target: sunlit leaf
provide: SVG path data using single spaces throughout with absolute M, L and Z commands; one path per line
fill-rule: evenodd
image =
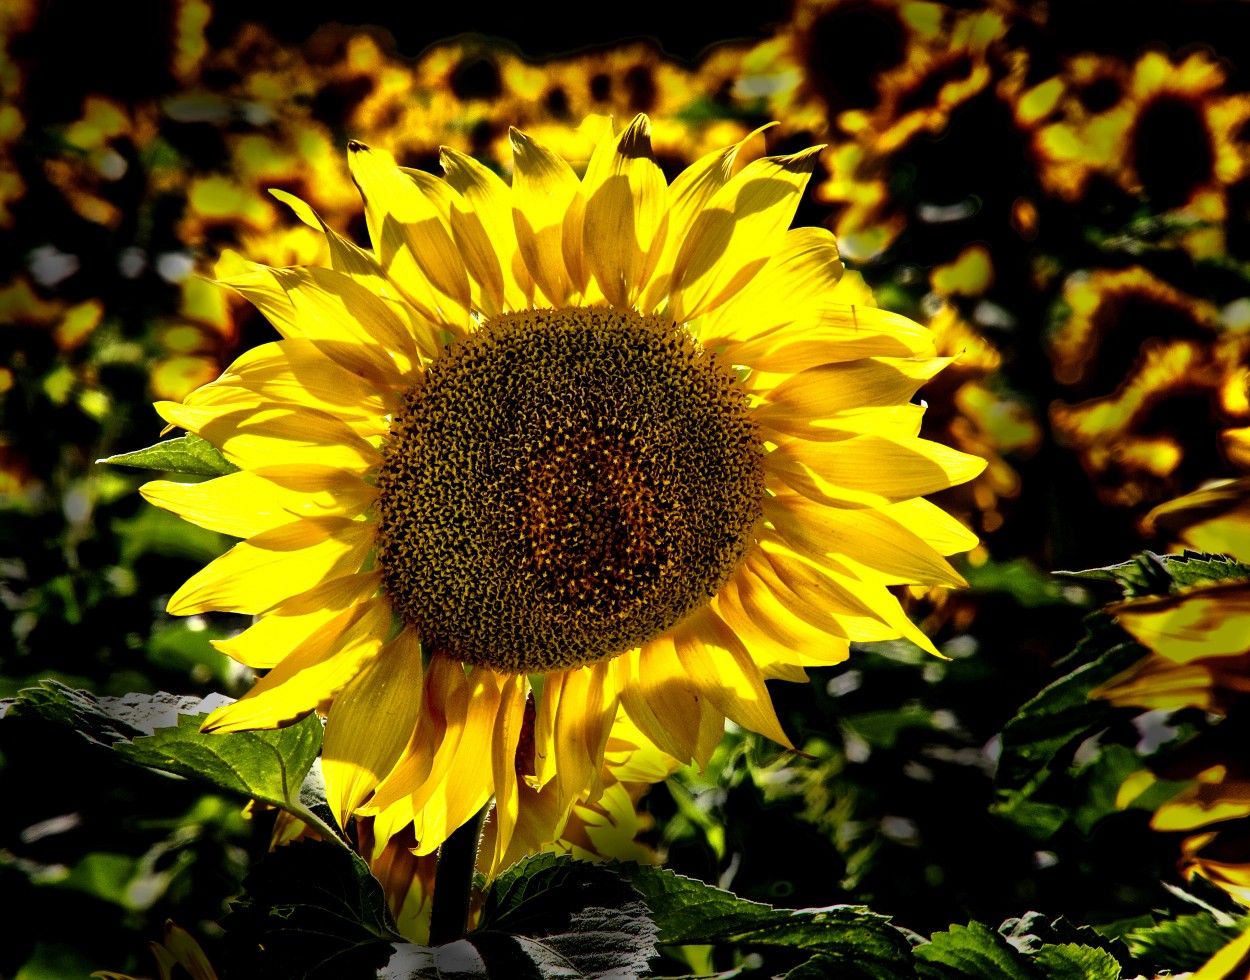
M 930 942 L 915 948 L 916 975 L 924 980 L 1039 980 L 1046 975 L 1035 968 L 1027 956 L 1018 952 L 1000 935 L 981 923 L 973 922 L 967 926 L 953 925 L 949 931 L 934 934 Z
M 227 460 L 217 448 L 207 441 L 193 434 L 188 434 L 182 437 L 163 441 L 140 450 L 99 459 L 97 463 L 106 463 L 167 472 L 210 477 L 236 472 L 239 468 Z
M 1243 932 L 1248 924 L 1246 920 L 1234 923 L 1217 921 L 1213 914 L 1205 912 L 1181 916 L 1147 928 L 1133 930 L 1124 937 L 1125 944 L 1145 966 L 1160 970 L 1165 969 L 1176 971 L 1196 970 L 1220 949 Z
M 780 909 L 739 898 L 732 893 L 657 867 L 626 865 L 621 868 L 642 894 L 658 928 L 660 944 L 726 944 L 770 946 L 820 953 L 837 966 L 836 975 L 846 977 L 904 978 L 912 976 L 909 946 L 903 933 L 892 926 L 886 916 L 878 915 L 859 905 L 798 910 Z

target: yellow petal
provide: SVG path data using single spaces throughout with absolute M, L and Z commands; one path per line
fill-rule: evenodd
M 674 631 L 674 645 L 679 660 L 698 688 L 724 714 L 740 726 L 759 733 L 788 748 L 794 747 L 782 730 L 759 669 L 736 634 L 710 608 L 704 607 L 686 618 Z
M 525 715 L 527 683 L 524 675 L 500 677 L 501 687 L 501 698 L 492 741 L 492 774 L 495 791 L 494 821 L 495 833 L 492 866 L 499 867 L 511 843 L 519 815 L 520 799 L 516 763 L 516 756 Z
M 225 412 L 170 402 L 156 402 L 154 408 L 168 422 L 199 435 L 220 448 L 226 457 L 244 469 L 254 469 L 277 464 L 322 464 L 362 474 L 380 461 L 380 452 L 332 414 L 305 408 L 267 407 L 256 401 L 242 410 Z
M 584 796 L 593 802 L 602 791 L 601 772 L 604 748 L 617 710 L 617 694 L 613 660 L 604 660 L 589 666 L 566 670 L 554 731 L 556 755 L 556 780 L 561 806 L 570 805 Z
M 745 165 L 761 155 L 763 143 L 761 133 L 777 124 L 770 123 L 755 130 L 737 144 L 705 155 L 680 173 L 668 189 L 669 209 L 669 223 L 662 253 L 654 273 L 645 290 L 641 310 L 644 314 L 651 312 L 667 300 L 671 284 L 673 263 L 695 220 L 719 190 Z
M 791 443 L 780 445 L 766 459 L 766 469 L 803 495 L 822 503 L 839 502 L 850 505 L 869 506 L 921 496 L 965 482 L 984 470 L 986 461 L 923 439 L 887 439 L 869 433 L 829 443 Z
M 372 527 L 366 523 L 338 517 L 301 519 L 242 541 L 190 578 L 169 600 L 168 611 L 178 616 L 214 610 L 256 615 L 329 579 L 358 570 L 373 543 Z
M 633 723 L 660 749 L 684 763 L 692 760 L 704 767 L 723 735 L 724 717 L 700 691 L 678 659 L 671 636 L 664 636 L 640 649 L 617 657 L 623 676 L 620 691 L 621 702 Z
M 835 238 L 826 228 L 803 227 L 786 230 L 782 246 L 752 281 L 730 301 L 707 315 L 699 324 L 700 337 L 717 339 L 712 344 L 749 339 L 816 313 L 821 305 L 831 301 L 843 273 Z
M 833 664 L 843 662 L 849 654 L 849 644 L 844 632 L 833 634 L 818 628 L 795 615 L 758 576 L 750 573 L 744 566 L 722 589 L 713 603 L 713 608 L 744 641 L 763 670 L 777 672 L 791 666 Z
M 809 368 L 793 376 L 764 395 L 764 403 L 754 411 L 755 418 L 783 431 L 793 430 L 800 435 L 812 421 L 829 420 L 836 424 L 838 413 L 874 406 L 887 406 L 908 402 L 919 387 L 950 363 L 951 358 L 870 358 Z
M 462 330 L 470 328 L 468 276 L 448 225 L 435 204 L 409 175 L 399 170 L 390 154 L 351 140 L 349 144 L 349 167 L 364 202 L 368 227 L 380 265 L 406 298 L 429 318 Z
M 979 544 L 978 536 L 953 517 L 931 502 L 922 498 L 896 502 L 882 509 L 888 515 L 918 535 L 940 554 L 947 556 L 971 550 Z
M 1205 587 L 1164 596 L 1129 601 L 1108 607 L 1123 627 L 1139 642 L 1175 663 L 1184 663 L 1204 657 L 1238 656 L 1250 650 L 1250 586 L 1242 581 Z
M 870 307 L 831 302 L 821 306 L 817 311 L 790 324 L 749 340 L 725 343 L 725 355 L 733 363 L 760 367 L 779 375 L 792 374 L 825 364 L 875 357 L 931 357 L 935 351 L 933 334 L 930 330 L 898 314 Z M 749 379 L 749 387 L 773 388 L 783 379 L 771 376 L 765 384 Z M 708 347 L 718 346 L 715 340 L 707 340 Z
M 582 187 L 586 200 L 584 217 L 583 246 L 588 266 L 609 302 L 622 309 L 634 306 L 660 258 L 667 230 L 667 183 L 652 154 L 650 142 L 651 125 L 646 116 L 640 113 L 615 141 L 602 166 L 588 169 Z
M 461 195 L 466 207 L 452 211 L 452 227 L 471 274 L 486 288 L 486 279 L 496 282 L 492 266 L 496 268 L 502 286 L 501 305 L 512 310 L 526 309 L 532 304 L 534 284 L 521 258 L 512 215 L 511 190 L 496 174 L 473 158 L 448 147 L 441 147 L 440 160 L 445 172 L 447 183 Z M 472 262 L 461 237 L 477 239 L 477 231 L 458 230 L 457 221 L 463 226 L 477 224 L 485 234 L 491 247 L 491 255 L 481 255 L 474 251 Z M 488 291 L 494 292 L 493 284 Z
M 244 697 L 213 712 L 200 728 L 204 732 L 226 732 L 278 727 L 302 717 L 339 692 L 382 647 L 391 627 L 391 608 L 383 596 L 356 605 L 332 620 L 255 684 Z M 298 785 L 290 788 L 293 795 L 298 793 Z
M 411 629 L 402 629 L 336 696 L 327 717 L 322 752 L 322 764 L 328 805 L 344 829 L 352 813 L 371 793 L 395 764 L 416 726 L 420 716 L 424 681 L 420 642 Z
M 392 305 L 350 276 L 330 269 L 306 267 L 273 270 L 274 276 L 287 292 L 305 335 L 310 339 L 346 342 L 354 346 L 346 348 L 355 355 L 353 362 L 342 365 L 363 377 L 375 378 L 400 388 L 417 364 L 415 344 L 408 325 L 401 320 Z
M 335 358 L 336 347 L 345 349 L 349 358 L 355 355 L 354 344 L 326 345 L 314 340 L 299 338 L 260 345 L 247 351 L 233 362 L 216 381 L 198 389 L 184 400 L 184 405 L 210 404 L 212 391 L 218 387 L 229 387 L 251 392 L 271 401 L 327 410 L 344 419 L 377 418 L 390 414 L 399 407 L 398 391 L 380 386 L 374 376 L 363 377 L 342 366 Z
M 330 467 L 314 465 L 283 465 L 252 471 L 245 470 L 192 485 L 156 480 L 140 487 L 140 492 L 150 503 L 168 510 L 197 525 L 239 537 L 249 537 L 304 517 L 354 517 L 368 507 L 376 496 L 376 490 L 353 474 Z
M 436 780 L 433 772 L 429 782 L 434 788 L 427 801 L 419 805 L 414 793 L 414 810 L 419 814 L 413 828 L 419 843 L 413 852 L 419 855 L 431 853 L 444 842 L 449 834 L 475 815 L 489 800 L 493 792 L 493 769 L 489 763 L 501 696 L 500 683 L 503 677 L 488 669 L 475 668 L 468 677 L 469 689 L 467 711 L 462 721 L 454 755 L 443 778 Z M 449 717 L 449 736 L 453 722 Z
M 674 263 L 669 312 L 677 322 L 692 320 L 729 300 L 755 276 L 779 248 L 815 164 L 820 146 L 791 156 L 763 158 L 752 163 L 716 193 L 695 220 Z
M 817 505 L 800 496 L 791 494 L 778 494 L 764 499 L 765 516 L 787 542 L 798 551 L 820 560 L 829 555 L 840 555 L 883 573 L 888 584 L 913 584 L 963 586 L 967 583 L 939 554 L 909 529 L 877 510 L 869 508 L 849 509 Z
M 348 608 L 375 594 L 381 586 L 380 573 L 373 572 L 350 574 L 327 581 L 276 606 L 243 631 L 227 639 L 210 641 L 215 648 L 238 662 L 255 669 L 270 669 L 322 626 Z
M 422 808 L 448 773 L 459 743 L 468 709 L 469 685 L 462 666 L 437 652 L 429 660 L 425 676 L 426 681 L 423 708 L 418 725 L 394 768 L 380 783 L 368 804 L 359 808 L 362 813 L 391 815 L 392 808 L 397 808 L 400 822 L 412 819 L 411 815 Z
M 580 186 L 572 168 L 561 158 L 526 135 L 512 128 L 510 133 L 514 162 L 514 171 L 512 187 L 514 225 L 519 248 L 529 273 L 551 305 L 557 307 L 567 304 L 573 289 L 564 261 L 562 239 L 564 218 Z

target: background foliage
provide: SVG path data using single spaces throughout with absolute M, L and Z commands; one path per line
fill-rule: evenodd
M 113 7 L 17 1 L 0 10 L 0 227 L 7 243 L 0 265 L 0 698 L 8 698 L 0 733 L 0 888 L 10 899 L 0 977 L 66 977 L 107 969 L 153 975 L 146 946 L 172 918 L 222 964 L 263 924 L 297 852 L 264 858 L 280 808 L 317 816 L 299 791 L 320 733 L 281 732 L 286 783 L 181 778 L 217 770 L 190 738 L 202 698 L 245 691 L 251 678 L 208 645 L 245 624 L 240 616 L 167 617 L 168 593 L 230 543 L 139 501 L 140 472 L 92 462 L 154 443 L 160 431 L 151 400 L 181 397 L 273 331 L 257 315 L 199 278 L 227 248 L 273 264 L 320 261 L 314 237 L 267 190 L 298 193 L 332 225 L 363 241 L 363 221 L 342 152 L 349 137 L 390 148 L 404 165 L 436 171 L 440 143 L 505 167 L 507 126 L 516 125 L 585 160 L 584 116 L 650 112 L 665 173 L 771 119 L 770 152 L 828 143 L 798 222 L 830 226 L 883 305 L 930 324 L 956 363 L 926 390 L 926 435 L 990 459 L 985 475 L 938 500 L 982 535 L 959 595 L 910 595 L 912 609 L 951 660 L 937 661 L 904 642 L 860 649 L 847 665 L 769 689 L 802 757 L 732 730 L 705 773 L 681 772 L 642 801 L 655 823 L 643 838 L 671 870 L 602 871 L 594 886 L 649 909 L 649 926 L 621 945 L 643 964 L 658 949 L 686 949 L 659 970 L 750 968 L 804 978 L 875 961 L 873 976 L 1125 976 L 1196 968 L 1235 934 L 1242 910 L 1224 892 L 1178 871 L 1182 832 L 1151 829 L 1151 815 L 1193 772 L 1160 762 L 1221 726 L 1200 708 L 1148 712 L 1088 695 L 1147 654 L 1100 606 L 1246 574 L 1246 568 L 1139 561 L 1135 571 L 1082 578 L 1049 574 L 1125 563 L 1142 550 L 1176 550 L 1145 516 L 1157 504 L 1250 467 L 1233 433 L 1250 425 L 1246 367 L 1250 345 L 1250 102 L 1244 70 L 1250 11 L 1236 2 L 1081 4 L 795 0 L 675 25 L 658 2 L 607 10 L 469 11 L 442 4 L 401 20 L 384 4 L 300 8 L 263 22 L 252 5 L 194 0 Z M 890 929 L 873 949 L 776 937 L 774 918 L 673 876 L 682 875 L 785 910 L 849 903 L 865 944 L 882 916 L 932 943 L 913 951 Z M 371 948 L 395 938 L 344 848 L 301 843 L 303 875 L 357 883 L 346 933 L 320 924 L 369 976 Z M 523 897 L 566 870 L 546 857 L 514 873 Z M 725 932 L 701 935 L 682 910 L 724 901 Z M 1151 769 L 1164 779 L 1127 805 L 1120 787 Z M 441 967 L 411 951 L 396 969 L 435 977 Z M 133 739 L 184 717 L 159 746 Z M 479 936 L 483 964 L 500 953 Z

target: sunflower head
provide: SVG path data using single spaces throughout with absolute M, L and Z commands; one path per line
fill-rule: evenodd
M 384 152 L 351 143 L 349 164 L 363 199 L 373 249 L 361 249 L 325 226 L 310 205 L 286 196 L 300 217 L 325 235 L 333 268 L 271 268 L 234 259 L 220 277 L 266 313 L 283 338 L 246 353 L 218 379 L 160 414 L 215 444 L 240 471 L 199 485 L 147 484 L 143 494 L 162 507 L 245 539 L 175 592 L 171 613 L 227 610 L 255 615 L 254 624 L 220 648 L 265 674 L 244 698 L 212 714 L 204 727 L 215 732 L 283 725 L 315 709 L 327 712 L 323 758 L 329 801 L 341 821 L 367 813 L 377 854 L 401 831 L 425 855 L 493 798 L 496 861 L 509 853 L 520 819 L 526 846 L 557 837 L 574 806 L 594 803 L 604 791 L 604 753 L 619 719 L 675 763 L 707 760 L 729 719 L 788 745 L 764 682 L 844 659 L 850 642 L 905 636 L 938 651 L 904 614 L 890 587 L 962 583 L 945 558 L 977 540 L 922 496 L 974 477 L 984 462 L 919 438 L 917 388 L 943 366 L 927 329 L 874 307 L 861 279 L 844 273 L 830 232 L 789 226 L 819 150 L 763 157 L 761 131 L 697 161 L 669 185 L 652 155 L 649 120 L 641 114 L 619 133 L 605 128 L 582 175 L 540 142 L 513 130 L 511 183 L 464 154 L 443 150 L 444 178 L 401 168 Z

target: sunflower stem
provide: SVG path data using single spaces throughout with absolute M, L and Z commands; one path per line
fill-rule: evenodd
M 454 831 L 439 848 L 432 901 L 430 929 L 430 946 L 435 947 L 459 940 L 465 935 L 474 874 L 483 823 L 490 804 L 486 805 L 477 814 Z

